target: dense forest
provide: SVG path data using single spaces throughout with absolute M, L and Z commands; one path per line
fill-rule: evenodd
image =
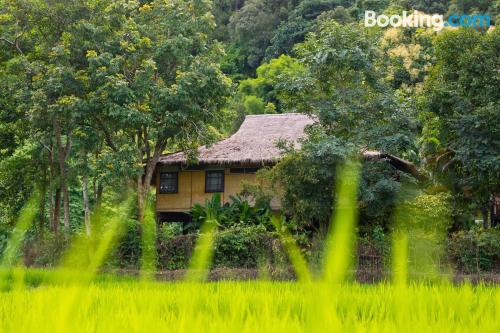
M 300 112 L 317 116 L 318 123 L 308 129 L 308 136 L 300 152 L 284 146 L 285 157 L 277 166 L 259 174 L 282 187 L 282 200 L 293 234 L 308 248 L 314 233 L 328 227 L 335 190 L 335 166 L 363 150 L 378 150 L 410 161 L 418 171 L 418 176 L 397 172 L 386 164 L 371 160 L 363 164 L 359 195 L 360 230 L 375 237 L 389 230 L 392 215 L 405 194 L 415 199 L 407 211 L 427 212 L 433 222 L 446 218 L 446 231 L 460 241 L 480 242 L 481 231 L 472 230 L 477 219 L 483 220 L 484 227 L 492 227 L 491 199 L 500 193 L 500 34 L 497 29 L 450 28 L 439 32 L 423 28 L 365 28 L 362 21 L 365 9 L 389 14 L 414 9 L 428 14 L 487 13 L 493 26 L 500 18 L 500 1 L 472 0 L 213 0 L 140 0 L 0 0 L 0 249 L 9 236 L 21 208 L 35 191 L 41 194 L 39 219 L 30 232 L 32 242 L 91 231 L 91 212 L 100 207 L 111 210 L 132 189 L 137 199 L 132 220 L 142 222 L 151 194 L 151 179 L 160 155 L 180 149 L 195 153 L 197 147 L 230 135 L 248 114 Z M 488 231 L 488 258 L 499 258 L 499 231 Z M 265 209 L 266 189 L 249 187 L 248 191 Z

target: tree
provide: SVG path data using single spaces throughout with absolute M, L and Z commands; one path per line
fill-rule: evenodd
M 219 111 L 230 91 L 231 83 L 220 71 L 218 63 L 223 53 L 221 45 L 212 39 L 214 19 L 210 12 L 210 4 L 205 1 L 154 1 L 140 6 L 138 2 L 118 1 L 81 2 L 77 1 L 39 2 L 35 0 L 10 1 L 2 17 L 8 24 L 2 25 L 3 42 L 11 46 L 9 53 L 3 57 L 11 64 L 19 63 L 25 66 L 4 66 L 16 78 L 11 81 L 15 99 L 2 99 L 10 106 L 15 105 L 22 119 L 28 121 L 30 135 L 45 153 L 48 188 L 55 196 L 50 195 L 51 218 L 53 229 L 57 229 L 59 218 L 59 205 L 62 200 L 65 230 L 70 228 L 69 185 L 82 183 L 85 216 L 88 224 L 89 198 L 89 176 L 94 177 L 94 201 L 98 202 L 104 184 L 112 179 L 134 179 L 138 197 L 139 219 L 143 219 L 144 209 L 154 170 L 159 157 L 167 147 L 181 146 L 192 150 L 198 143 L 213 139 L 212 131 L 204 131 L 213 123 L 219 123 Z
M 335 173 L 339 164 L 352 157 L 362 159 L 364 150 L 378 150 L 418 161 L 417 146 L 418 125 L 415 114 L 411 108 L 413 101 L 394 90 L 387 79 L 386 66 L 388 57 L 377 46 L 381 36 L 378 31 L 368 30 L 357 24 L 341 25 L 333 20 L 326 19 L 319 22 L 316 30 L 308 35 L 304 42 L 296 46 L 295 51 L 301 70 L 283 71 L 276 83 L 277 98 L 282 102 L 282 110 L 313 114 L 318 120 L 318 124 L 309 129 L 307 138 L 302 144 L 301 151 L 290 151 L 270 173 L 271 180 L 282 189 L 282 200 L 285 211 L 303 225 L 319 225 L 320 230 L 326 231 L 335 193 Z M 385 161 L 372 160 L 363 162 L 363 175 L 358 205 L 366 222 L 380 223 L 386 226 L 400 190 L 402 181 L 415 182 L 413 176 L 404 174 Z
M 69 211 L 68 172 L 67 162 L 70 155 L 73 131 L 77 120 L 79 105 L 83 91 L 78 71 L 81 67 L 80 58 L 73 58 L 67 43 L 71 35 L 67 30 L 75 29 L 76 22 L 86 15 L 93 15 L 78 1 L 48 3 L 36 1 L 5 1 L 3 9 L 2 40 L 13 47 L 9 54 L 8 63 L 20 62 L 24 66 L 23 71 L 11 71 L 10 75 L 17 75 L 18 87 L 14 94 L 17 112 L 30 119 L 29 133 L 33 136 L 29 139 L 38 139 L 38 144 L 46 148 L 49 156 L 47 164 L 51 169 L 51 173 L 44 173 L 49 179 L 49 189 L 57 188 L 54 203 L 50 202 L 53 208 L 52 215 L 54 231 L 57 227 L 60 197 L 62 192 L 65 230 L 69 229 L 70 215 Z
M 279 97 L 287 111 L 310 113 L 317 115 L 320 123 L 326 134 L 354 143 L 361 149 L 374 149 L 416 160 L 416 138 L 417 124 L 415 120 L 416 115 L 412 111 L 412 100 L 404 97 L 388 85 L 385 72 L 387 57 L 376 46 L 380 37 L 377 31 L 368 30 L 357 24 L 340 25 L 331 19 L 321 22 L 317 30 L 309 35 L 305 42 L 296 46 L 297 59 L 305 66 L 306 70 L 287 77 L 282 75 L 279 85 Z
M 304 69 L 298 60 L 286 55 L 281 55 L 280 57 L 263 64 L 256 69 L 257 77 L 240 81 L 238 88 L 239 92 L 247 97 L 254 96 L 267 103 L 271 103 L 276 107 L 276 111 L 279 113 L 283 112 L 279 98 L 279 83 L 283 75 L 296 75 Z
M 500 95 L 497 88 L 500 84 L 498 49 L 500 45 L 500 34 L 496 29 L 488 33 L 481 33 L 472 29 L 460 29 L 441 33 L 435 38 L 436 63 L 431 70 L 422 95 L 423 110 L 429 112 L 425 140 L 428 144 L 423 148 L 429 159 L 437 161 L 438 171 L 445 171 L 456 191 L 474 193 L 473 197 L 475 202 L 482 211 L 486 223 L 488 202 L 491 194 L 499 189 L 500 169 L 500 161 L 498 155 L 500 148 L 500 128 L 495 120 L 500 113 Z
M 264 56 L 265 50 L 268 46 L 272 37 L 274 29 L 278 26 L 281 21 L 287 18 L 289 11 L 297 4 L 292 0 L 248 0 L 243 7 L 231 16 L 229 27 L 233 41 L 238 47 L 242 49 L 246 59 L 246 64 L 252 71 L 256 69 Z
M 282 21 L 278 27 L 274 31 L 269 45 L 266 50 L 266 60 L 279 56 L 282 54 L 292 55 L 294 45 L 304 41 L 306 34 L 313 30 L 316 24 L 316 20 L 320 15 L 333 10 L 342 3 L 341 1 L 335 0 L 324 1 L 310 0 L 300 2 L 288 16 L 287 20 Z
M 89 50 L 87 54 L 92 78 L 96 87 L 92 103 L 101 106 L 97 119 L 109 147 L 135 168 L 136 185 L 138 202 L 139 220 L 143 221 L 146 198 L 149 192 L 154 171 L 159 158 L 168 145 L 176 144 L 191 151 L 200 142 L 207 141 L 206 130 L 209 125 L 219 122 L 219 112 L 230 90 L 231 82 L 220 71 L 218 63 L 223 53 L 221 46 L 211 38 L 214 22 L 209 3 L 205 1 L 190 2 L 182 0 L 168 1 L 154 1 L 133 9 L 118 36 L 119 48 L 104 50 Z

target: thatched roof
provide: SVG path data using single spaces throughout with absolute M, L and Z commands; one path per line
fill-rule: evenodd
M 248 115 L 237 132 L 228 138 L 209 146 L 203 146 L 198 149 L 198 163 L 203 164 L 216 164 L 220 165 L 237 164 L 265 165 L 274 163 L 278 160 L 282 152 L 276 145 L 279 140 L 285 140 L 294 144 L 296 148 L 300 148 L 299 139 L 305 136 L 304 130 L 307 125 L 313 124 L 315 120 L 307 115 L 295 113 L 280 114 Z M 395 168 L 411 174 L 416 177 L 420 177 L 416 167 L 410 162 L 393 155 L 376 151 L 365 150 L 361 153 L 364 159 L 381 159 L 387 161 Z M 166 165 L 187 164 L 187 156 L 183 151 L 160 156 L 159 163 Z
M 306 126 L 315 122 L 310 116 L 296 113 L 288 113 L 284 114 L 248 115 L 237 132 L 228 138 L 218 142 L 210 146 L 203 146 L 198 149 L 198 163 L 203 164 L 267 164 L 275 162 L 281 156 L 281 151 L 275 144 L 280 140 L 285 140 L 293 143 L 299 148 L 298 140 L 304 136 L 304 130 Z M 184 164 L 188 161 L 186 155 L 182 152 L 178 152 L 161 156 L 159 160 L 160 164 Z

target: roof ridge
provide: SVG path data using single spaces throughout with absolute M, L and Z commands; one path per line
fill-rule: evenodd
M 258 114 L 246 115 L 245 118 L 250 117 L 269 117 L 274 116 L 272 117 L 279 116 L 287 116 L 294 115 L 309 116 L 308 114 L 300 113 L 283 113 L 279 114 Z

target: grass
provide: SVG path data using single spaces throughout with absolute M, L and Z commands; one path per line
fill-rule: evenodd
M 15 289 L 0 294 L 0 332 L 156 332 L 161 331 L 184 332 L 304 332 L 325 331 L 424 332 L 434 331 L 445 332 L 500 332 L 500 318 L 498 314 L 500 303 L 500 289 L 491 286 L 449 285 L 445 284 L 433 285 L 417 284 L 406 287 L 397 287 L 386 284 L 370 285 L 340 284 L 335 287 L 320 283 L 269 282 L 258 281 L 243 282 L 193 283 L 189 282 L 165 283 L 109 280 L 87 284 L 45 285 L 34 288 Z
M 77 238 L 58 268 L 50 271 L 23 268 L 20 264 L 19 251 L 24 234 L 35 218 L 36 197 L 24 208 L 0 264 L 0 332 L 261 332 L 330 332 L 335 331 L 360 332 L 500 332 L 500 288 L 494 285 L 454 285 L 443 279 L 430 282 L 408 282 L 408 237 L 402 230 L 394 235 L 393 282 L 366 286 L 350 282 L 350 254 L 355 248 L 354 239 L 357 211 L 355 204 L 358 168 L 354 165 L 341 168 L 338 187 L 341 199 L 337 201 L 332 230 L 328 237 L 322 277 L 313 278 L 301 253 L 290 234 L 282 225 L 283 219 L 278 216 L 273 217 L 273 223 L 280 232 L 284 246 L 299 278 L 296 282 L 249 281 L 204 282 L 212 255 L 214 234 L 217 223 L 211 214 L 201 229 L 202 235 L 195 249 L 190 267 L 183 282 L 154 282 L 155 260 L 154 242 L 155 236 L 155 225 L 152 214 L 147 213 L 143 233 L 143 254 L 140 277 L 136 279 L 98 274 L 102 262 L 123 232 L 122 222 L 129 215 L 131 204 L 130 199 L 117 208 L 115 213 L 105 216 L 97 211 L 93 217 L 93 234 L 89 237 L 82 235 Z

